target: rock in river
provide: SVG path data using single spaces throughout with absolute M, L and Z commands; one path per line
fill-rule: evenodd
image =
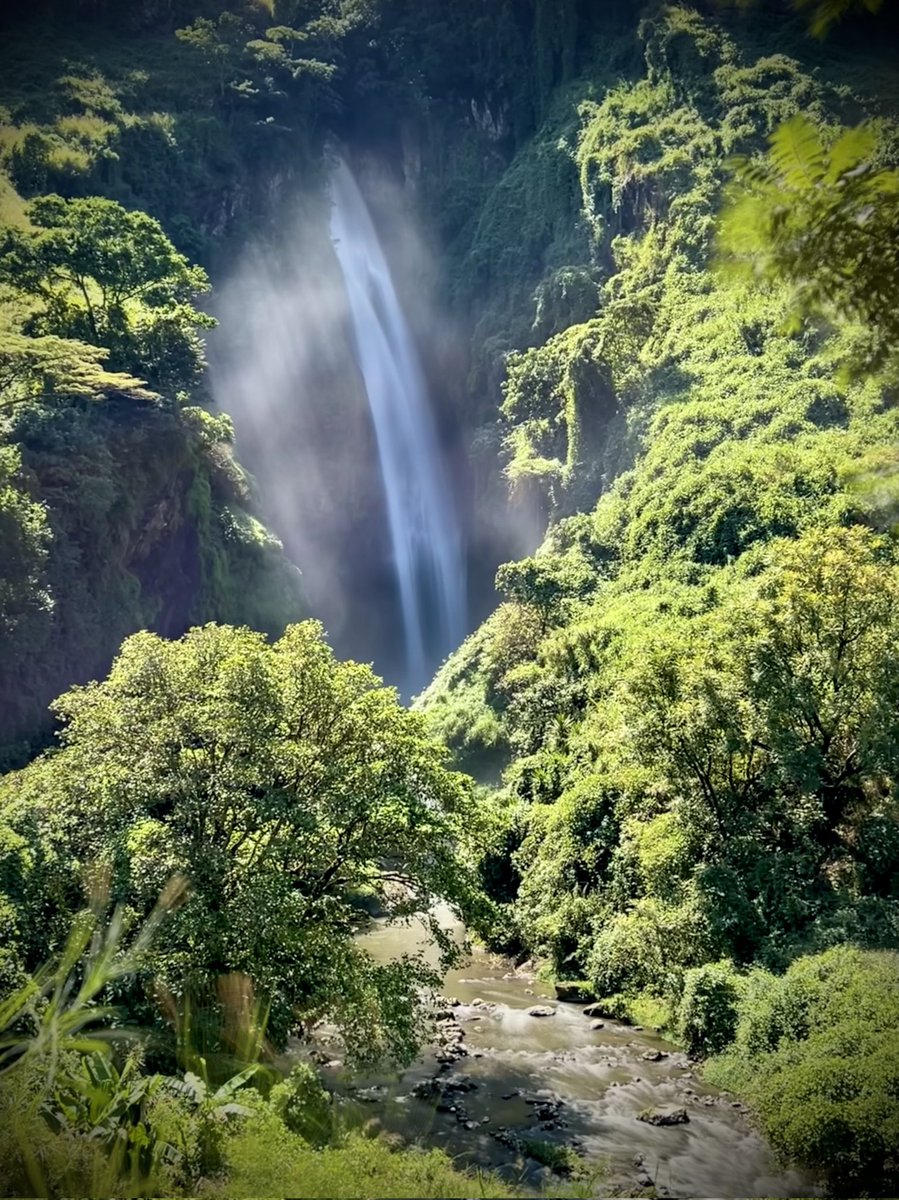
M 688 1123 L 689 1119 L 686 1109 L 682 1108 L 661 1109 L 657 1108 L 644 1110 L 637 1115 L 637 1119 L 654 1126 L 670 1126 Z
M 556 1011 L 553 1007 L 541 1005 L 536 1005 L 531 1007 L 527 1010 L 528 1014 L 533 1017 L 549 1017 L 554 1016 Z
M 591 1018 L 609 1018 L 613 1016 L 608 1010 L 607 1006 L 600 1003 L 593 1003 L 586 1006 L 583 1010 L 584 1015 Z

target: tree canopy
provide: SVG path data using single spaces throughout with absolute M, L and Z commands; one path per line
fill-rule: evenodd
M 293 1023 L 332 1014 L 359 1056 L 385 1050 L 401 1058 L 414 1047 L 415 986 L 431 977 L 420 962 L 378 967 L 352 943 L 354 892 L 378 893 L 387 912 L 426 915 L 437 898 L 464 905 L 469 885 L 457 855 L 469 808 L 465 780 L 444 767 L 445 752 L 426 736 L 423 718 L 403 710 L 367 667 L 335 661 L 318 625 L 308 622 L 291 628 L 273 645 L 249 630 L 207 625 L 172 643 L 146 633 L 128 639 L 107 680 L 69 693 L 55 706 L 64 723 L 63 747 L 2 782 L 3 818 L 12 828 L 33 829 L 37 848 L 53 846 L 57 884 L 77 909 L 78 874 L 89 867 L 109 872 L 109 898 L 144 916 L 175 873 L 187 877 L 190 900 L 163 926 L 146 967 L 158 987 L 181 999 L 192 992 L 203 997 L 216 978 L 237 971 L 249 976 L 271 1006 L 270 1032 L 281 1040 Z M 54 936 L 26 902 L 33 885 L 25 881 L 19 921 L 30 930 L 30 962 L 45 957 Z
M 152 385 L 173 394 L 197 384 L 205 360 L 196 329 L 214 325 L 212 319 L 192 306 L 192 300 L 210 287 L 206 273 L 177 251 L 157 221 L 142 211 L 129 211 L 117 202 L 100 197 L 67 200 L 53 194 L 34 199 L 27 209 L 31 228 L 6 228 L 0 248 L 0 281 L 37 303 L 23 327 L 29 333 L 83 341 L 107 349 L 114 370 L 147 374 Z

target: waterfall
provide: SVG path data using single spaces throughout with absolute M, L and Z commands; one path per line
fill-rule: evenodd
M 435 663 L 459 643 L 465 635 L 466 602 L 465 574 L 456 515 L 419 358 L 367 206 L 346 163 L 338 159 L 331 174 L 331 236 L 347 292 L 360 372 L 363 378 L 374 427 L 383 482 L 405 637 L 408 684 L 413 692 L 423 686 Z

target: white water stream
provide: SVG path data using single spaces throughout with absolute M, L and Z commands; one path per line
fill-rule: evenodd
M 338 159 L 331 176 L 331 235 L 347 291 L 359 366 L 364 381 L 376 436 L 402 613 L 410 690 L 418 690 L 427 680 L 434 664 L 460 643 L 465 634 L 465 572 L 456 515 L 419 358 L 367 206 L 347 164 Z
M 324 1070 L 351 1124 L 374 1119 L 387 1132 L 412 1144 L 441 1147 L 459 1164 L 498 1171 L 510 1184 L 543 1188 L 543 1195 L 558 1196 L 565 1186 L 533 1157 L 514 1148 L 505 1132 L 527 1142 L 576 1147 L 587 1170 L 596 1173 L 590 1196 L 644 1196 L 688 1198 L 816 1197 L 822 1193 L 810 1174 L 781 1166 L 737 1098 L 705 1083 L 698 1067 L 657 1033 L 610 1019 L 595 1024 L 577 1004 L 557 1002 L 550 988 L 498 957 L 475 951 L 469 960 L 449 972 L 444 981 L 464 1050 L 452 1066 L 438 1061 L 432 1048 L 400 1076 L 383 1073 L 360 1079 L 345 1076 L 337 1060 Z M 390 961 L 419 949 L 435 964 L 436 952 L 422 924 L 404 925 L 375 921 L 358 939 L 377 961 Z M 658 1127 L 637 1119 L 643 1109 L 683 1109 L 685 1123 Z M 441 1101 L 440 1089 L 462 1079 L 466 1086 Z M 552 1017 L 534 1017 L 528 1012 L 536 1003 L 553 1009 Z M 458 937 L 463 932 L 447 909 L 439 913 Z M 435 1081 L 435 1095 L 421 1097 L 428 1080 Z

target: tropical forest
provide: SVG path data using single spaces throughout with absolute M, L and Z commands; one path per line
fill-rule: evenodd
M 841 1198 L 899 1196 L 899 9 L 893 0 L 6 0 L 0 13 L 0 1195 L 11 1197 L 444 1197 Z

